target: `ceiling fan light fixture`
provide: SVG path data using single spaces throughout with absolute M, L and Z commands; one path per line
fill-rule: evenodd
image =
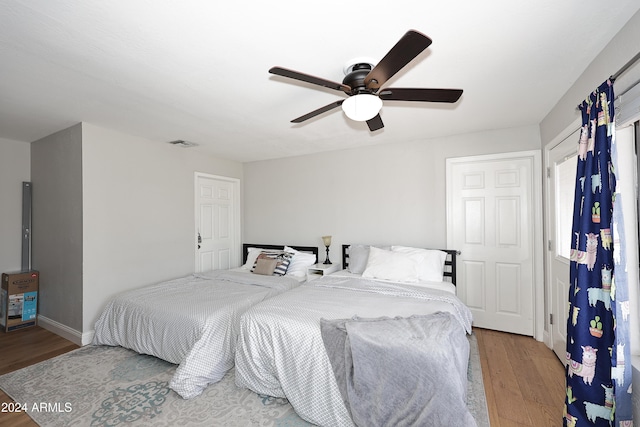
M 370 94 L 356 94 L 346 99 L 342 104 L 342 108 L 347 117 L 355 121 L 367 121 L 375 117 L 379 112 L 383 104 L 381 99 L 377 96 Z

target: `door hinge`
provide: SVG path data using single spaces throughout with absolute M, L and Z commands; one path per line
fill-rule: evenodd
M 548 251 L 552 251 L 553 249 L 553 244 L 552 240 L 548 240 Z
M 551 169 L 552 168 L 548 167 L 546 169 L 547 178 L 550 178 L 551 173 Z
M 550 325 L 553 325 L 553 316 L 552 312 L 549 316 L 549 321 Z

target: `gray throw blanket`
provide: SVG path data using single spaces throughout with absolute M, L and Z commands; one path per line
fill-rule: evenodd
M 343 320 L 321 320 L 321 333 L 342 397 L 355 425 L 361 427 L 394 426 L 477 426 L 466 405 L 467 373 L 469 358 L 469 343 L 464 330 L 451 313 L 439 312 L 434 314 L 404 318 L 353 319 Z

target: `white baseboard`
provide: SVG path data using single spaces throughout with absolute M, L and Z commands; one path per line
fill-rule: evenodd
M 552 338 L 549 332 L 548 331 L 544 331 L 542 341 L 548 348 L 553 349 L 553 343 Z
M 72 342 L 77 345 L 82 346 L 90 344 L 93 338 L 94 332 L 92 331 L 85 333 L 78 331 L 58 322 L 41 315 L 38 315 L 38 325 L 45 329 L 58 335 Z
M 95 330 L 91 330 L 91 331 L 83 333 L 82 338 L 82 345 L 88 345 L 92 343 L 95 334 Z

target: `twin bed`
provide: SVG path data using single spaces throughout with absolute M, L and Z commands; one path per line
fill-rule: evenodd
M 415 276 L 406 272 L 407 266 L 401 257 L 393 257 L 391 251 L 370 249 L 371 253 L 366 257 L 366 249 L 358 248 L 358 259 L 347 255 L 349 247 L 345 245 L 343 259 L 346 269 L 310 282 L 250 308 L 241 318 L 236 354 L 236 384 L 262 394 L 287 398 L 300 416 L 309 422 L 324 426 L 375 425 L 448 425 L 471 426 L 475 424 L 466 406 L 466 380 L 469 346 L 466 334 L 471 332 L 471 315 L 468 309 L 455 295 L 455 252 L 448 251 L 448 264 L 440 263 L 444 252 L 415 250 L 416 255 L 427 254 L 422 260 L 423 267 L 431 261 L 434 268 L 426 268 L 421 276 L 431 280 L 411 280 Z M 398 317 L 414 322 L 408 335 L 400 338 L 397 331 L 379 332 L 399 321 Z M 365 357 L 380 351 L 380 346 L 392 363 L 382 364 L 376 356 L 369 361 L 356 357 L 359 350 Z M 421 389 L 415 389 L 398 377 L 403 372 L 419 382 Z M 358 384 L 358 375 L 366 375 L 367 368 L 377 383 Z M 420 355 L 413 368 L 404 356 L 407 352 Z M 354 348 L 354 341 L 368 334 L 360 348 Z M 395 374 L 386 379 L 381 373 L 395 368 Z M 425 370 L 425 365 L 430 372 L 420 372 L 412 368 Z M 369 327 L 367 331 L 358 331 L 362 326 Z M 350 342 L 345 343 L 345 330 Z
M 179 364 L 170 386 L 184 398 L 196 397 L 207 385 L 219 380 L 235 363 L 236 384 L 260 394 L 287 398 L 301 418 L 318 425 L 421 425 L 476 425 L 466 406 L 466 374 L 469 352 L 466 334 L 471 332 L 471 313 L 455 296 L 455 251 L 435 251 L 397 246 L 384 248 L 355 245 L 343 245 L 343 271 L 309 281 L 304 277 L 268 276 L 232 271 L 215 271 L 128 292 L 114 299 L 97 322 L 95 344 L 120 345 Z M 148 313 L 140 314 L 140 300 L 144 300 Z M 284 248 L 279 246 L 254 245 L 264 249 Z M 251 255 L 250 245 L 244 245 L 243 253 Z M 318 248 L 297 248 L 308 251 Z M 246 264 L 259 264 L 250 260 Z
M 306 280 L 306 268 L 317 261 L 318 247 L 292 246 L 285 253 L 294 255 L 289 262 L 289 273 L 283 276 L 275 275 L 254 274 L 251 270 L 258 263 L 257 258 L 263 250 L 277 253 L 284 250 L 285 246 L 243 244 L 243 267 L 230 270 L 217 270 L 193 275 L 125 292 L 118 295 L 109 302 L 96 323 L 93 344 L 125 347 L 143 354 L 148 354 L 179 365 L 169 386 L 184 399 L 192 398 L 200 394 L 208 385 L 219 381 L 234 364 L 235 347 L 240 317 L 248 308 L 269 298 L 297 287 Z

